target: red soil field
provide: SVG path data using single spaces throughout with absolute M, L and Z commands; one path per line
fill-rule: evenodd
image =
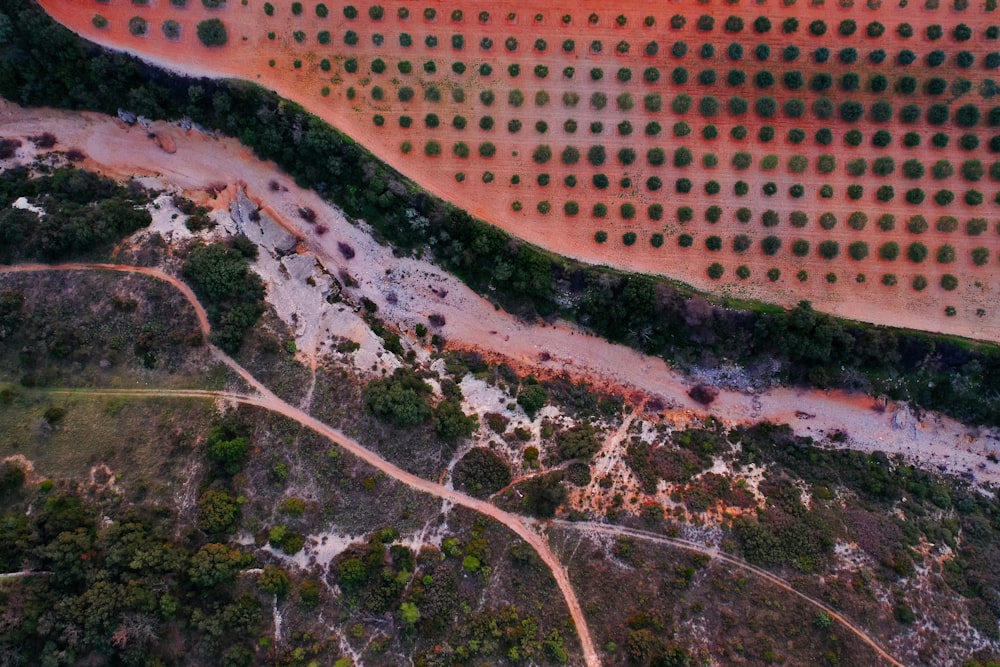
M 1000 341 L 1000 206 L 995 202 L 1000 178 L 1000 112 L 995 81 L 1000 55 L 1000 12 L 960 0 L 892 2 L 695 2 L 553 3 L 325 3 L 291 3 L 230 0 L 216 10 L 194 0 L 179 8 L 169 0 L 41 1 L 52 17 L 88 38 L 188 74 L 247 78 L 301 104 L 360 142 L 421 186 L 530 242 L 585 261 L 669 276 L 715 293 L 788 305 L 805 298 L 827 312 L 873 322 Z M 220 18 L 229 32 L 226 46 L 207 48 L 196 37 L 196 25 L 207 18 Z M 842 102 L 861 102 L 864 116 L 852 123 L 841 118 Z M 928 257 L 919 263 L 906 258 L 911 243 L 925 245 Z M 129 20 L 137 16 L 149 22 L 145 36 L 130 35 Z M 160 28 L 168 18 L 181 24 L 180 37 L 170 40 Z M 900 246 L 896 260 L 880 258 L 880 248 L 891 241 Z M 819 245 L 830 240 L 839 244 L 835 259 L 821 257 Z M 587 160 L 590 147 L 602 146 L 607 158 L 598 166 Z M 908 160 L 921 162 L 924 174 L 911 179 L 903 171 Z M 676 166 L 673 154 L 682 147 L 692 152 L 690 165 Z M 551 158 L 539 165 L 531 157 L 539 146 L 549 146 Z M 733 167 L 733 157 L 743 151 L 753 160 L 745 170 Z M 709 95 L 720 103 L 713 116 L 699 112 Z M 655 147 L 664 150 L 665 163 L 653 165 L 646 156 Z M 560 158 L 568 146 L 580 151 L 577 161 L 565 165 Z M 908 203 L 906 193 L 917 187 L 926 195 L 920 204 Z M 674 109 L 678 95 L 691 96 L 690 110 Z M 919 107 L 919 119 L 901 118 L 907 104 Z M 732 97 L 745 98 L 746 112 L 727 107 Z M 878 101 L 891 104 L 891 119 L 880 119 Z M 715 17 L 711 31 L 698 28 L 701 15 Z M 897 61 L 905 48 L 917 56 L 908 66 Z M 810 23 L 823 20 L 826 34 L 811 35 Z M 761 98 L 772 98 L 775 111 L 755 108 Z M 856 21 L 854 33 L 840 35 L 840 23 Z M 833 157 L 832 171 L 823 173 L 820 156 Z M 425 155 L 427 142 L 438 142 L 440 155 Z M 893 188 L 888 202 L 875 196 L 884 185 Z M 783 22 L 797 18 L 798 30 L 786 34 Z M 706 271 L 715 262 L 724 270 L 717 280 Z M 933 199 L 941 189 L 953 192 L 953 201 Z M 813 52 L 822 46 L 830 51 L 824 63 Z M 684 27 L 671 27 L 673 15 L 686 17 Z M 912 26 L 912 37 L 897 34 L 902 23 Z M 944 276 L 954 276 L 958 287 L 942 287 Z M 478 150 L 487 142 L 495 148 L 486 158 Z M 813 106 L 832 103 L 832 117 Z M 937 133 L 947 134 L 947 145 L 934 145 Z M 594 177 L 602 173 L 608 185 L 596 188 Z M 104 28 L 94 26 L 95 14 L 108 20 Z M 860 143 L 852 146 L 850 131 L 860 132 Z

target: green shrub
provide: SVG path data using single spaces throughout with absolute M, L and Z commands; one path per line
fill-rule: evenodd
M 761 242 L 761 247 L 764 254 L 770 256 L 775 255 L 782 246 L 782 242 L 780 238 L 776 236 L 771 235 L 764 238 Z
M 928 254 L 928 249 L 923 243 L 915 242 L 910 244 L 907 251 L 907 256 L 909 260 L 915 263 L 922 263 L 926 258 Z
M 147 34 L 148 30 L 148 24 L 146 20 L 139 16 L 135 16 L 130 19 L 128 23 L 128 28 L 130 33 L 135 36 L 143 36 Z
M 867 243 L 863 241 L 854 241 L 848 247 L 848 255 L 856 261 L 860 261 L 866 258 L 869 253 L 869 248 Z
M 200 21 L 197 26 L 197 34 L 200 41 L 207 47 L 215 47 L 225 45 L 228 39 L 227 31 L 222 21 L 216 18 Z
M 953 263 L 957 256 L 955 249 L 953 246 L 946 244 L 938 247 L 936 254 L 936 259 L 938 263 L 945 264 Z
M 424 152 L 426 156 L 430 157 L 439 156 L 442 151 L 441 145 L 437 140 L 432 140 L 425 143 Z
M 818 249 L 820 256 L 828 260 L 834 260 L 839 254 L 839 243 L 832 240 L 828 240 L 820 243 Z

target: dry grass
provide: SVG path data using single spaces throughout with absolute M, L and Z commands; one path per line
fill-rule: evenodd
M 13 389 L 0 406 L 0 458 L 21 454 L 31 462 L 37 475 L 43 478 L 63 478 L 84 481 L 89 480 L 92 467 L 103 464 L 111 470 L 116 487 L 134 500 L 170 501 L 172 494 L 182 483 L 193 458 L 200 457 L 195 447 L 199 437 L 215 419 L 215 407 L 206 400 L 181 398 L 125 399 Z M 65 411 L 60 418 L 57 411 Z

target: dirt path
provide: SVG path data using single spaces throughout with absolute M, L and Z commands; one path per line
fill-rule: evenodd
M 167 396 L 213 399 L 220 399 L 261 408 L 280 414 L 328 438 L 364 462 L 415 489 L 452 502 L 489 516 L 504 525 L 532 546 L 550 569 L 574 621 L 586 664 L 590 667 L 598 667 L 600 661 L 590 636 L 585 617 L 569 581 L 566 571 L 552 553 L 543 537 L 528 527 L 521 517 L 505 512 L 486 502 L 469 497 L 459 492 L 420 478 L 383 459 L 354 440 L 277 397 L 234 360 L 213 345 L 213 355 L 234 370 L 258 392 L 258 396 L 248 396 L 236 393 L 199 390 L 140 390 L 131 391 L 83 390 L 68 390 L 60 393 L 86 393 L 90 395 L 159 398 Z M 211 333 L 206 312 L 191 289 L 178 279 L 157 269 L 122 265 L 70 263 L 57 265 L 29 264 L 0 267 L 0 273 L 88 270 L 106 270 L 145 275 L 162 280 L 179 289 L 196 310 L 201 328 L 206 337 Z
M 533 547 L 551 572 L 565 600 L 574 622 L 586 665 L 590 667 L 598 667 L 601 663 L 591 638 L 584 614 L 569 581 L 566 570 L 552 552 L 545 538 L 530 527 L 526 519 L 506 512 L 490 504 L 416 476 L 383 459 L 340 431 L 329 426 L 273 395 L 250 396 L 236 393 L 204 390 L 161 390 L 153 389 L 121 390 L 55 389 L 48 392 L 57 394 L 139 398 L 196 398 L 222 400 L 261 408 L 284 416 L 325 437 L 366 463 L 414 489 L 481 513 L 504 525 Z
M 251 396 L 236 393 L 205 390 L 178 390 L 146 389 L 124 390 L 55 389 L 48 392 L 57 394 L 139 398 L 198 398 L 222 400 L 256 407 L 280 414 L 329 439 L 363 461 L 416 490 L 427 493 L 484 514 L 503 524 L 532 546 L 550 569 L 566 601 L 577 628 L 587 665 L 599 665 L 600 661 L 592 642 L 587 624 L 564 567 L 551 550 L 545 537 L 531 527 L 551 525 L 594 533 L 618 536 L 624 535 L 698 552 L 745 570 L 806 601 L 825 612 L 869 646 L 887 662 L 895 667 L 907 667 L 894 658 L 862 629 L 821 601 L 798 590 L 791 584 L 778 576 L 725 553 L 716 548 L 677 538 L 672 538 L 640 530 L 588 522 L 575 522 L 556 520 L 542 522 L 513 515 L 494 506 L 414 475 L 379 457 L 351 438 L 275 397 Z
M 716 548 L 677 538 L 672 538 L 654 533 L 620 526 L 615 526 L 589 522 L 576 522 L 557 520 L 538 524 L 548 523 L 564 528 L 582 532 L 616 536 L 627 536 L 705 554 L 724 563 L 743 569 L 804 600 L 827 614 L 870 647 L 887 663 L 896 667 L 907 667 L 886 651 L 862 629 L 821 601 L 798 590 L 788 582 L 778 576 L 725 553 Z
M 491 505 L 411 474 L 381 458 L 341 432 L 331 428 L 303 411 L 284 402 L 253 377 L 249 372 L 215 346 L 211 346 L 213 355 L 234 370 L 258 392 L 259 396 L 249 396 L 237 393 L 200 390 L 136 390 L 132 391 L 70 390 L 61 393 L 87 393 L 91 395 L 142 397 L 160 397 L 167 396 L 218 399 L 259 407 L 281 414 L 327 437 L 370 465 L 414 488 L 488 515 L 505 525 L 532 545 L 550 568 L 566 599 L 578 628 L 588 665 L 598 664 L 596 651 L 592 648 L 583 614 L 570 588 L 565 572 L 549 550 L 546 543 L 533 531 L 526 528 L 523 519 L 498 509 Z M 28 272 L 100 270 L 146 275 L 166 282 L 178 289 L 195 309 L 202 332 L 208 338 L 210 327 L 206 312 L 189 286 L 173 276 L 154 268 L 109 264 L 66 263 L 57 265 L 27 264 L 0 267 L 0 273 L 24 273 Z

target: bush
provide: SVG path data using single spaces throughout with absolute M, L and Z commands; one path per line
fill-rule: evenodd
M 424 152 L 428 157 L 438 156 L 441 154 L 442 150 L 440 143 L 437 141 L 432 140 L 425 143 Z
M 764 238 L 761 242 L 761 248 L 765 255 L 772 256 L 776 254 L 781 247 L 782 243 L 781 238 L 771 235 Z
M 852 123 L 861 119 L 864 113 L 864 106 L 859 102 L 850 100 L 843 102 L 840 106 L 840 117 L 846 122 Z
M 953 291 L 958 287 L 959 283 L 958 279 L 954 275 L 950 274 L 944 274 L 940 280 L 940 286 L 947 291 Z
M 935 192 L 934 199 L 935 203 L 940 206 L 946 206 L 950 204 L 954 201 L 954 194 L 951 190 L 943 189 Z
M 909 260 L 915 263 L 922 263 L 926 258 L 928 254 L 928 249 L 923 243 L 917 242 L 912 242 L 907 250 L 907 256 Z
M 135 36 L 143 36 L 147 34 L 148 30 L 148 24 L 146 20 L 140 17 L 136 16 L 130 19 L 128 23 L 128 28 L 130 33 Z
M 941 216 L 938 220 L 935 226 L 938 231 L 946 233 L 951 233 L 957 230 L 958 226 L 958 219 L 952 216 Z
M 828 240 L 820 243 L 818 249 L 820 256 L 828 260 L 834 260 L 839 254 L 839 245 L 836 241 Z
M 988 226 L 986 219 L 982 218 L 974 218 L 967 221 L 966 229 L 966 233 L 971 236 L 978 236 L 985 232 Z
M 456 463 L 453 473 L 453 478 L 455 487 L 477 498 L 486 498 L 510 484 L 511 478 L 510 470 L 505 460 L 487 447 L 474 447 Z
M 869 248 L 867 243 L 863 241 L 855 241 L 850 244 L 848 248 L 848 253 L 851 258 L 856 261 L 860 261 L 866 258 L 869 254 Z
M 828 119 L 834 114 L 835 107 L 832 101 L 828 98 L 823 97 L 814 101 L 812 108 L 814 114 L 820 119 Z
M 890 241 L 881 245 L 878 250 L 878 256 L 883 259 L 890 262 L 894 262 L 899 255 L 899 244 L 894 241 Z
M 957 256 L 955 249 L 953 246 L 946 244 L 938 247 L 936 254 L 936 259 L 938 263 L 945 264 L 953 263 Z

